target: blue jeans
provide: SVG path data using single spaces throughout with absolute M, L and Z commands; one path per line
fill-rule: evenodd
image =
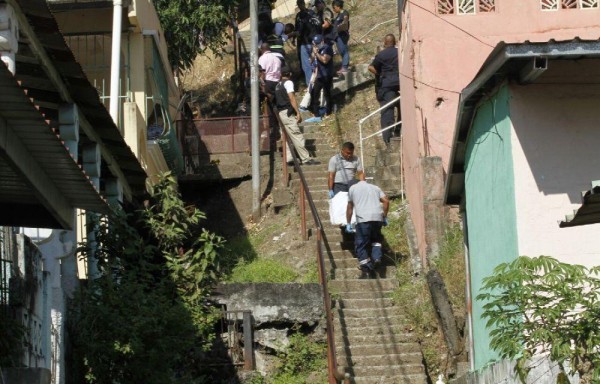
M 335 41 L 337 46 L 338 52 L 342 58 L 342 69 L 348 69 L 349 65 L 349 52 L 348 47 L 349 35 L 345 35 L 347 36 L 338 36 Z
M 361 269 L 366 270 L 373 270 L 373 262 L 380 261 L 382 257 L 382 245 L 383 237 L 381 233 L 382 222 L 378 221 L 372 221 L 366 222 L 357 223 L 355 229 L 355 249 L 356 257 L 358 258 Z M 369 248 L 371 248 L 371 254 L 369 257 Z
M 300 52 L 301 64 L 305 77 L 307 87 L 310 83 L 310 81 L 312 74 L 312 68 L 310 62 L 310 55 L 312 51 L 312 44 L 305 44 L 300 47 Z

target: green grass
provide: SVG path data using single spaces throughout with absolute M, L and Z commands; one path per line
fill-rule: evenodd
M 227 281 L 233 283 L 256 283 L 260 282 L 277 283 L 283 283 L 296 281 L 299 276 L 292 268 L 282 265 L 279 261 L 264 258 L 260 258 L 250 262 L 242 260 L 238 264 L 233 270 Z
M 410 249 L 406 232 L 406 222 L 409 218 L 408 207 L 400 202 L 392 200 L 390 210 L 389 221 L 389 225 L 383 229 L 384 237 L 390 250 L 401 257 L 396 259 L 397 265 L 397 277 L 400 286 L 391 295 L 399 311 L 406 316 L 415 336 L 421 345 L 423 355 L 429 372 L 435 374 L 444 371 L 446 364 L 447 350 L 431 299 L 428 286 L 424 276 L 415 276 L 408 257 Z M 459 224 L 447 222 L 445 226 L 445 235 L 440 245 L 440 253 L 438 257 L 432 264 L 440 273 L 445 283 L 459 327 L 464 327 L 465 301 L 465 281 L 463 235 Z

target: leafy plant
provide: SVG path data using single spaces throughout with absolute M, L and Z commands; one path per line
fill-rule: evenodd
M 600 268 L 596 267 L 589 269 L 583 266 L 563 263 L 551 257 L 543 256 L 532 258 L 521 256 L 512 262 L 501 264 L 495 268 L 493 275 L 484 279 L 483 286 L 477 299 L 485 301 L 483 317 L 487 319 L 487 327 L 491 329 L 490 333 L 491 339 L 490 346 L 499 353 L 502 358 L 517 360 L 516 369 L 524 383 L 529 369 L 526 361 L 535 355 L 546 355 L 560 367 L 559 382 L 568 382 L 565 373 L 579 373 L 581 383 L 597 383 L 600 379 L 600 307 L 599 300 L 600 281 L 599 276 Z
M 190 66 L 197 55 L 207 49 L 218 51 L 225 45 L 227 28 L 230 23 L 231 12 L 237 4 L 237 0 L 180 0 L 176 1 L 168 0 L 153 0 L 156 9 L 168 44 L 169 57 L 171 64 L 174 68 L 184 69 Z
M 106 217 L 97 218 L 95 244 L 85 244 L 80 249 L 83 256 L 97 259 L 99 272 L 97 278 L 88 281 L 87 286 L 79 292 L 71 308 L 71 329 L 78 372 L 73 381 L 103 384 L 122 383 L 199 383 L 203 373 L 198 371 L 198 359 L 215 338 L 213 326 L 217 314 L 207 301 L 207 296 L 218 274 L 218 250 L 223 242 L 220 238 L 200 229 L 199 221 L 204 215 L 195 209 L 186 208 L 180 200 L 175 179 L 169 174 L 163 175 L 145 209 L 129 213 L 118 210 Z
M 309 375 L 314 374 L 321 375 L 321 382 L 327 382 L 325 374 L 327 370 L 326 351 L 326 343 L 323 341 L 316 341 L 298 332 L 290 335 L 290 343 L 285 352 L 280 354 L 281 362 L 273 378 L 268 381 L 272 384 L 305 384 Z

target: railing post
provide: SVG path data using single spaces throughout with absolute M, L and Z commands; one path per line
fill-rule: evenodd
M 252 324 L 252 315 L 251 311 L 243 311 L 243 326 L 244 348 L 244 370 L 248 371 L 250 370 L 254 370 L 254 356 Z
M 231 151 L 234 152 L 235 152 L 235 141 L 234 136 L 235 138 L 235 132 L 234 123 L 232 118 L 229 118 L 230 122 L 231 138 Z
M 306 223 L 305 202 L 305 195 L 304 186 L 302 182 L 300 184 L 300 193 L 299 202 L 301 214 L 301 227 L 303 238 L 304 241 L 308 240 L 308 237 Z
M 284 129 L 281 129 L 282 141 L 282 156 L 283 162 L 282 166 L 283 170 L 282 184 L 284 187 L 287 186 L 288 182 L 288 167 L 287 160 L 288 162 L 287 155 L 287 135 Z

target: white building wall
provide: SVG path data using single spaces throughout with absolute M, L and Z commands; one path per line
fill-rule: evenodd
M 600 146 L 600 83 L 580 71 L 581 80 L 575 75 L 570 80 L 571 84 L 550 85 L 557 80 L 550 76 L 539 84 L 523 86 L 513 85 L 510 111 L 513 128 L 512 142 L 515 180 L 519 254 L 532 257 L 543 255 L 555 257 L 561 261 L 589 266 L 600 265 L 600 224 L 568 228 L 559 228 L 559 221 L 564 220 L 566 215 L 581 206 L 581 192 L 590 189 L 591 180 L 600 180 L 600 162 L 597 155 Z

